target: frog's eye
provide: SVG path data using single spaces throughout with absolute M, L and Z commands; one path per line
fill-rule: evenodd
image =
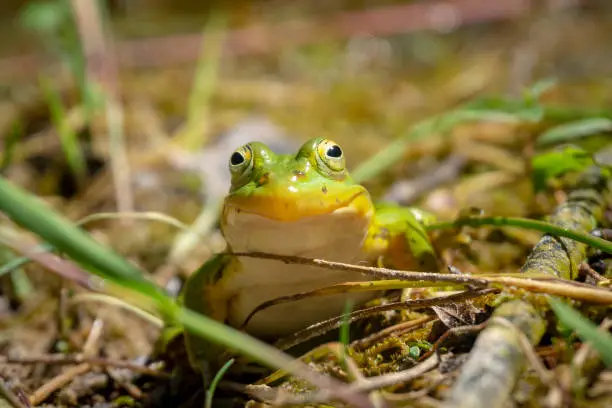
M 345 160 L 343 152 L 340 146 L 334 142 L 330 140 L 326 139 L 322 139 L 317 146 L 317 161 L 333 172 L 341 172 L 345 170 Z
M 245 145 L 234 151 L 230 157 L 229 161 L 229 165 L 230 171 L 233 176 L 241 176 L 246 174 L 252 169 L 253 165 L 253 156 L 252 149 L 249 145 Z

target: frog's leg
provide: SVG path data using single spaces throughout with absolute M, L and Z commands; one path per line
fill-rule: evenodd
M 378 260 L 379 264 L 389 267 L 408 270 L 439 271 L 439 261 L 426 231 L 425 226 L 435 221 L 435 216 L 422 210 L 411 207 L 403 207 L 391 204 L 384 204 L 376 207 L 376 214 L 368 235 L 364 248 L 367 252 Z
M 230 261 L 230 257 L 220 254 L 211 258 L 189 277 L 184 286 L 181 295 L 181 301 L 184 306 L 190 309 L 224 323 L 227 313 L 227 307 L 226 297 L 221 290 L 208 290 L 214 282 L 220 279 L 222 272 Z M 198 336 L 185 331 L 184 335 L 186 347 L 190 363 L 194 369 L 202 374 L 205 386 L 209 384 L 213 374 L 211 370 L 216 368 L 219 356 L 222 351 L 220 347 Z

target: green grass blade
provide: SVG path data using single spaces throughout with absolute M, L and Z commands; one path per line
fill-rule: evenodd
M 492 217 L 472 217 L 460 218 L 454 221 L 434 223 L 424 227 L 429 231 L 441 229 L 455 228 L 463 226 L 470 226 L 474 227 L 487 225 L 492 226 L 507 226 L 535 230 L 557 236 L 569 238 L 610 254 L 612 254 L 612 242 L 603 239 L 589 234 L 560 227 L 550 223 L 542 221 L 517 217 L 505 217 L 496 216 Z
M 72 225 L 33 196 L 14 186 L 5 179 L 0 177 L 0 211 L 5 213 L 18 224 L 37 234 L 56 249 L 67 254 L 77 262 L 93 272 L 104 278 L 108 278 L 121 285 L 137 291 L 159 301 L 162 300 L 160 289 L 152 283 L 146 280 L 141 272 L 125 260 L 109 249 L 99 244 L 84 231 Z
M 8 168 L 12 162 L 13 154 L 16 147 L 23 134 L 23 124 L 21 119 L 17 119 L 11 127 L 10 131 L 6 137 L 5 137 L 3 149 L 0 160 L 0 173 L 4 172 Z
M 217 372 L 210 384 L 205 400 L 205 408 L 213 408 L 213 403 L 214 395 L 217 385 L 234 362 L 234 359 L 230 359 L 230 360 L 226 362 L 222 368 Z
M 39 82 L 49 108 L 51 120 L 59 136 L 62 148 L 68 164 L 76 179 L 80 182 L 84 180 L 86 173 L 86 161 L 78 140 L 78 135 L 67 120 L 67 113 L 64 108 L 58 92 L 49 81 L 41 77 Z
M 564 143 L 593 135 L 612 131 L 612 120 L 607 118 L 597 117 L 589 118 L 557 126 L 550 129 L 537 138 L 537 144 L 538 146 L 560 143 Z
M 608 368 L 612 367 L 612 335 L 597 328 L 598 327 L 577 311 L 562 301 L 549 296 L 548 301 L 557 317 L 562 324 L 574 330 L 579 337 L 584 341 L 590 342 L 594 348 L 598 351 L 603 361 Z
M 463 107 L 451 112 L 425 120 L 416 125 L 406 134 L 392 142 L 379 152 L 356 168 L 352 173 L 352 177 L 358 184 L 369 180 L 377 176 L 388 168 L 401 161 L 405 154 L 406 148 L 410 142 L 417 141 L 436 133 L 443 133 L 447 132 L 460 123 L 473 121 L 512 122 L 521 121 L 523 116 L 528 116 L 525 112 L 509 113 L 500 109 L 477 109 L 469 107 Z

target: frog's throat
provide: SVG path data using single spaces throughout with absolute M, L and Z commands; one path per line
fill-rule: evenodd
M 222 216 L 225 220 L 229 217 L 241 212 L 260 216 L 271 220 L 288 222 L 295 221 L 307 217 L 329 214 L 341 210 L 350 211 L 369 219 L 375 211 L 368 192 L 363 188 L 351 194 L 346 194 L 344 198 L 339 196 L 331 197 L 296 197 L 289 195 L 283 197 L 271 195 L 267 196 L 249 196 L 245 197 L 233 196 L 227 196 Z

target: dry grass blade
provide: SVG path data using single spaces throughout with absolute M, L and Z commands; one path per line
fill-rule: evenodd
M 240 252 L 230 254 L 239 257 L 249 257 L 276 260 L 292 264 L 310 265 L 328 269 L 348 271 L 364 274 L 379 279 L 411 281 L 445 282 L 458 285 L 470 285 L 478 288 L 487 286 L 487 282 L 482 279 L 465 275 L 452 275 L 439 273 L 397 270 L 388 268 L 373 267 L 361 265 L 356 265 L 319 259 L 308 258 L 297 256 L 278 255 L 274 254 L 257 252 Z
M 442 296 L 433 298 L 394 302 L 387 304 L 368 308 L 351 312 L 348 317 L 349 323 L 377 314 L 387 311 L 394 310 L 420 309 L 438 305 L 452 304 L 453 303 L 497 292 L 497 289 L 483 289 L 475 291 L 465 291 L 446 296 Z M 275 343 L 275 346 L 281 349 L 287 349 L 338 327 L 345 321 L 345 316 L 339 316 L 310 326 L 290 336 L 284 338 Z
M 0 405 L 4 405 L 6 403 L 14 408 L 29 408 L 31 405 L 28 404 L 27 406 L 23 403 L 21 401 L 7 386 L 5 382 L 0 378 Z
M 43 355 L 34 357 L 30 356 L 26 357 L 13 357 L 7 356 L 0 359 L 3 363 L 8 364 L 37 365 L 37 364 L 56 365 L 75 365 L 87 363 L 93 366 L 120 368 L 128 369 L 135 372 L 158 378 L 169 379 L 170 375 L 162 371 L 135 363 L 128 361 L 110 359 L 106 358 L 90 357 L 86 357 L 81 354 L 77 355 L 51 354 L 49 355 Z

